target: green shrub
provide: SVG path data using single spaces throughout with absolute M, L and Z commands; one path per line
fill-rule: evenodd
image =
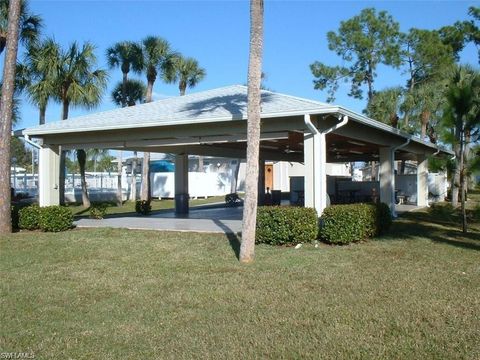
M 151 211 L 151 205 L 150 201 L 142 200 L 138 200 L 140 201 L 136 201 L 135 208 L 136 212 L 139 214 L 144 215 L 148 215 Z
M 390 227 L 392 223 L 392 214 L 390 209 L 387 204 L 383 203 L 378 203 L 380 204 L 376 204 L 376 229 L 375 236 L 384 234 Z
M 30 206 L 22 208 L 18 213 L 19 217 L 18 225 L 20 229 L 29 230 L 36 230 L 40 228 L 39 224 L 40 216 L 40 207 L 35 204 Z
M 451 203 L 433 203 L 429 209 L 429 213 L 433 216 L 439 220 L 450 221 L 452 221 L 455 216 L 456 210 Z
M 66 207 L 62 206 L 49 206 L 47 207 L 42 207 L 40 211 L 40 222 L 39 220 L 40 229 L 47 232 L 58 232 L 67 230 L 72 228 L 73 222 L 73 215 L 70 209 Z
M 376 236 L 385 232 L 390 226 L 392 221 L 390 209 L 386 204 L 349 204 L 345 205 L 333 205 L 325 209 L 320 220 L 321 222 L 320 236 L 322 240 L 335 244 L 345 244 L 365 240 Z
M 258 208 L 257 216 L 256 239 L 256 243 L 264 243 L 274 245 L 290 245 L 302 242 L 309 242 L 315 240 L 318 234 L 318 219 L 316 211 L 311 208 L 296 207 L 268 206 Z
M 92 203 L 90 207 L 90 218 L 95 219 L 103 219 L 107 212 L 108 204 L 109 203 Z

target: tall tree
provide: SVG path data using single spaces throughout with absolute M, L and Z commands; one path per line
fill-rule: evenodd
M 184 96 L 186 92 L 187 87 L 192 88 L 194 87 L 206 76 L 206 70 L 200 67 L 197 60 L 189 57 L 185 58 L 179 54 L 173 61 L 173 68 L 165 73 L 164 80 L 171 83 L 178 83 L 180 96 Z M 198 167 L 199 171 L 203 172 L 204 166 L 204 156 L 198 156 Z
M 19 35 L 19 26 L 21 11 L 21 4 L 20 0 L 12 0 L 9 5 L 8 14 L 8 22 L 6 40 L 6 54 L 3 72 L 3 80 L 1 97 L 0 102 L 0 234 L 6 234 L 11 232 L 11 204 L 10 177 L 11 173 L 10 168 L 11 136 L 12 124 L 13 100 L 14 95 L 16 63 Z
M 23 64 L 21 64 L 21 73 L 25 86 L 26 94 L 32 104 L 36 106 L 39 110 L 39 125 L 45 124 L 46 109 L 49 101 L 55 97 L 55 74 L 52 70 L 52 65 L 60 58 L 61 48 L 53 39 L 47 39 L 41 42 L 33 44 L 29 46 Z
M 240 249 L 240 262 L 247 263 L 254 261 L 257 206 L 258 194 L 259 160 L 260 130 L 261 116 L 261 85 L 262 63 L 263 41 L 263 19 L 264 7 L 263 0 L 250 0 L 250 47 L 248 73 L 248 100 L 247 149 L 246 177 L 245 184 L 246 192 L 244 205 L 242 231 L 242 239 Z
M 468 141 L 475 142 L 479 140 L 480 132 L 480 73 L 472 68 L 467 66 L 459 66 L 454 72 L 446 92 L 446 99 L 447 101 L 444 118 L 444 125 L 446 129 L 453 129 L 453 136 L 449 139 L 452 143 L 456 156 L 455 173 L 454 180 L 452 184 L 452 204 L 457 207 L 458 199 L 458 192 L 460 192 L 462 216 L 462 229 L 464 233 L 467 232 L 467 227 L 465 207 L 465 183 L 466 179 L 465 150 Z
M 128 74 L 132 69 L 135 73 L 139 73 L 142 71 L 143 65 L 142 49 L 140 45 L 134 42 L 124 41 L 115 44 L 111 47 L 107 49 L 107 60 L 110 68 L 120 68 L 122 72 L 122 93 L 127 94 Z M 123 107 L 129 106 L 125 97 L 120 105 Z
M 136 73 L 140 73 L 143 67 L 143 57 L 141 45 L 130 41 L 123 41 L 115 44 L 111 47 L 107 49 L 107 60 L 110 68 L 120 68 L 122 72 L 121 92 L 119 97 L 118 86 L 116 88 L 116 95 L 120 102 L 120 106 L 124 107 L 129 106 L 128 103 L 127 92 L 133 90 L 126 87 L 132 86 L 128 78 L 128 73 L 132 70 Z M 122 156 L 122 151 L 118 149 L 117 168 L 117 206 L 122 206 L 123 202 L 122 181 L 121 182 L 123 165 Z
M 153 87 L 158 75 L 161 75 L 162 79 L 167 74 L 172 72 L 174 62 L 178 55 L 175 51 L 172 50 L 170 44 L 164 39 L 160 37 L 149 36 L 142 40 L 143 60 L 143 70 L 146 75 L 147 81 L 147 85 L 145 101 L 147 103 L 152 101 Z M 142 171 L 142 182 L 141 199 L 147 201 L 150 199 L 150 169 L 149 165 L 150 161 L 150 152 L 144 152 Z
M 128 79 L 126 83 L 120 82 L 115 86 L 111 94 L 112 101 L 119 106 L 123 106 L 124 103 L 128 106 L 133 106 L 145 102 L 145 97 L 146 89 L 145 85 L 141 81 L 134 79 Z
M 193 58 L 189 57 L 177 56 L 173 63 L 173 68 L 171 72 L 165 74 L 165 80 L 168 82 L 177 83 L 178 81 L 179 91 L 181 96 L 185 95 L 187 87 L 192 88 L 196 86 L 206 75 L 206 70 L 200 67 L 197 60 Z
M 80 46 L 74 41 L 67 49 L 61 50 L 56 59 L 52 63 L 44 65 L 49 69 L 49 76 L 53 76 L 54 79 L 56 99 L 62 104 L 62 111 L 61 116 L 62 120 L 68 119 L 70 106 L 82 107 L 88 109 L 96 107 L 100 102 L 107 83 L 107 74 L 105 70 L 96 68 L 97 59 L 95 53 L 95 46 L 88 42 Z M 65 201 L 65 153 L 61 151 L 60 162 L 60 179 L 59 183 L 60 201 L 62 205 Z M 83 205 L 86 207 L 90 206 L 86 187 L 82 187 L 82 193 Z M 84 149 L 78 149 L 76 154 L 80 153 L 79 161 L 85 157 L 82 153 Z M 83 163 L 79 162 L 81 172 Z M 81 183 L 86 183 L 84 178 Z
M 476 23 L 480 21 L 480 7 L 471 6 L 468 13 L 472 18 L 471 20 L 459 21 L 456 22 L 452 25 L 445 26 L 438 30 L 443 42 L 451 47 L 457 60 L 459 61 L 460 53 L 468 43 L 472 43 L 478 48 L 478 57 L 480 63 L 480 26 Z
M 391 65 L 396 67 L 400 66 L 399 25 L 387 12 L 382 11 L 377 14 L 375 9 L 368 8 L 361 11 L 361 13 L 346 21 L 341 22 L 338 34 L 332 31 L 327 34 L 329 49 L 337 54 L 345 63 L 350 63 L 348 67 L 339 66 L 331 67 L 317 61 L 309 66 L 314 76 L 314 88 L 321 90 L 328 88 L 328 101 L 334 101 L 336 91 L 341 81 L 351 83 L 350 97 L 363 99 L 363 86 L 367 86 L 367 99 L 372 99 L 374 92 L 374 83 L 376 76 L 376 69 L 379 64 Z
M 127 103 L 127 106 L 134 106 L 139 103 L 143 103 L 145 100 L 146 87 L 141 81 L 137 80 L 133 80 L 129 79 L 126 84 L 120 83 L 115 87 L 112 93 L 112 99 L 114 103 L 120 106 Z M 131 193 L 130 200 L 135 201 L 137 196 L 136 191 L 136 177 L 137 157 L 137 153 L 138 152 L 134 151 L 134 156 L 132 161 L 131 180 Z M 121 187 L 121 166 L 119 170 L 120 182 Z M 122 163 L 119 161 L 120 165 Z
M 397 128 L 398 124 L 399 116 L 403 93 L 403 89 L 400 87 L 395 87 L 393 88 L 388 88 L 375 93 L 372 99 L 368 103 L 365 112 L 369 117 Z
M 422 30 L 413 28 L 406 34 L 401 34 L 401 45 L 402 43 L 401 57 L 403 68 L 408 77 L 407 81 L 404 101 L 402 105 L 402 110 L 404 114 L 403 121 L 403 129 L 409 129 L 410 125 L 409 120 L 413 112 L 421 113 L 423 111 L 420 123 L 423 129 L 428 123 L 428 117 L 425 111 L 425 105 L 428 100 L 425 96 L 429 89 L 437 87 L 442 88 L 441 83 L 454 64 L 455 56 L 451 46 L 444 43 L 439 35 L 437 31 Z M 425 131 L 421 134 L 425 137 Z M 421 97 L 422 101 L 416 99 Z
M 20 11 L 17 34 L 19 32 L 20 40 L 26 45 L 34 43 L 38 38 L 40 30 L 42 26 L 42 19 L 37 15 L 31 14 L 28 8 L 28 2 L 25 0 L 20 0 Z M 4 51 L 6 44 L 7 37 L 9 32 L 8 27 L 8 16 L 10 0 L 0 0 L 0 54 Z

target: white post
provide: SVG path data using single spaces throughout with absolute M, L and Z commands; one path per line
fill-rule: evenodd
M 314 155 L 314 135 L 310 133 L 306 133 L 304 136 L 304 165 L 305 169 L 304 180 L 304 207 L 315 207 L 315 185 L 314 180 L 315 176 Z
M 394 180 L 395 182 L 394 169 L 394 150 L 389 147 L 379 147 L 379 169 L 380 191 L 380 201 L 388 205 L 391 211 L 393 216 L 396 216 L 395 205 L 395 187 Z
M 425 207 L 428 206 L 428 160 L 425 155 L 417 155 L 417 206 Z
M 304 135 L 304 161 L 305 167 L 304 190 L 305 207 L 314 207 L 320 217 L 327 205 L 326 172 L 326 135 L 322 133 L 314 134 L 310 133 Z
M 39 150 L 39 205 L 42 206 L 59 205 L 59 186 L 58 186 L 60 170 L 60 160 L 58 147 L 44 147 Z
M 188 178 L 188 154 L 180 154 L 175 156 L 175 210 L 176 214 L 188 214 L 189 210 Z

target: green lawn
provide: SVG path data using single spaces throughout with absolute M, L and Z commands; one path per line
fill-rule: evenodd
M 113 204 L 109 205 L 107 211 L 107 215 L 124 214 L 130 213 L 135 214 L 135 203 L 132 201 L 125 201 L 122 207 L 118 207 Z M 174 209 L 174 199 L 164 199 L 160 200 L 156 199 L 151 200 L 152 212 L 156 212 L 161 210 L 170 209 Z M 224 203 L 226 197 L 222 196 L 213 196 L 213 197 L 193 199 L 190 200 L 189 203 L 191 207 L 196 206 L 210 204 L 219 202 Z M 70 204 L 69 207 L 72 211 L 75 216 L 89 216 L 89 208 L 85 209 L 82 204 Z
M 235 256 L 238 246 L 237 239 L 219 235 L 168 233 L 107 229 L 75 230 L 57 234 L 22 232 L 1 239 L 0 284 L 1 331 L 0 352 L 32 352 L 40 359 L 251 359 L 255 358 L 314 359 L 480 359 L 480 223 L 473 224 L 473 231 L 465 236 L 460 234 L 458 220 L 434 219 L 425 212 L 409 214 L 396 221 L 390 234 L 378 240 L 347 246 L 307 245 L 298 250 L 292 248 L 257 246 L 255 264 L 240 265 Z

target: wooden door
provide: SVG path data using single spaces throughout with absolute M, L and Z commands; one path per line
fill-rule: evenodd
M 273 164 L 268 164 L 266 165 L 265 166 L 265 192 L 268 187 L 270 190 L 270 192 L 273 188 Z

